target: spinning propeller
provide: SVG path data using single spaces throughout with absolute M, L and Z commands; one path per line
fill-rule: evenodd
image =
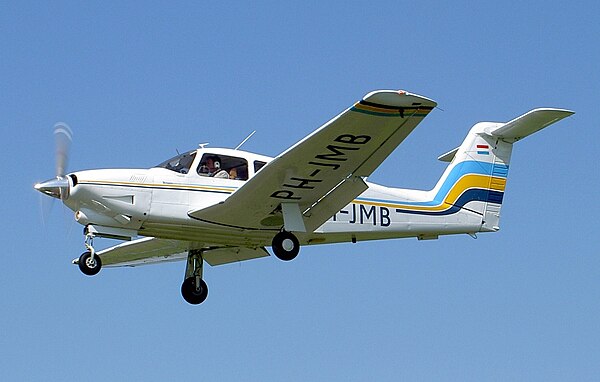
M 63 200 L 67 199 L 69 195 L 69 181 L 65 174 L 68 163 L 69 151 L 72 141 L 72 131 L 68 125 L 62 122 L 60 122 L 54 125 L 54 132 L 56 148 L 56 177 L 40 183 L 35 184 L 34 188 L 43 193 L 52 197 Z

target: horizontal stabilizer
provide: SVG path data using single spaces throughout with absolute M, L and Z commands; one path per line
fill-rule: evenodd
M 438 159 L 439 160 L 445 162 L 451 162 L 455 156 L 458 151 L 460 147 L 456 147 L 456 148 L 439 156 Z
M 536 108 L 506 123 L 481 122 L 475 125 L 471 131 L 477 134 L 485 133 L 508 143 L 513 143 L 538 131 L 575 113 L 567 109 L 544 108 Z M 458 147 L 439 156 L 438 160 L 445 162 L 452 162 L 460 147 Z
M 499 137 L 508 142 L 515 142 L 544 128 L 575 113 L 572 111 L 563 109 L 543 108 L 538 108 L 531 111 L 487 132 L 495 137 Z

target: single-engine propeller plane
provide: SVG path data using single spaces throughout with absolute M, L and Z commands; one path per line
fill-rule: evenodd
M 506 123 L 480 122 L 472 127 L 461 145 L 437 158 L 450 163 L 433 189 L 427 191 L 386 187 L 368 182 L 367 178 L 437 105 L 431 99 L 404 91 L 379 90 L 371 93 L 274 158 L 234 149 L 201 147 L 176 156 L 150 169 L 106 169 L 66 172 L 67 156 L 71 132 L 65 124 L 54 127 L 58 143 L 56 178 L 35 185 L 36 190 L 59 199 L 75 213 L 75 220 L 84 226 L 86 252 L 73 261 L 85 275 L 95 275 L 104 267 L 134 266 L 168 261 L 187 260 L 181 292 L 188 304 L 201 304 L 206 298 L 209 290 L 203 279 L 203 265 L 205 261 L 213 266 L 270 256 L 265 247 L 270 246 L 275 256 L 288 262 L 298 255 L 301 245 L 310 245 L 411 237 L 422 239 L 435 239 L 442 235 L 499 231 L 499 220 L 513 143 L 572 114 L 569 110 L 546 108 L 534 109 Z M 97 252 L 92 244 L 96 236 L 128 241 Z

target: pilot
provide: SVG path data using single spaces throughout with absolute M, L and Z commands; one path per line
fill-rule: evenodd
M 221 168 L 221 162 L 219 157 L 215 155 L 212 155 L 207 157 L 205 165 L 208 169 L 209 176 L 217 178 L 224 178 L 228 179 L 229 175 L 227 171 Z

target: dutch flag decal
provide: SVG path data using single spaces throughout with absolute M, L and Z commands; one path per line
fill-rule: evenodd
M 477 147 L 477 154 L 484 155 L 489 155 L 489 145 L 479 144 L 475 147 Z

